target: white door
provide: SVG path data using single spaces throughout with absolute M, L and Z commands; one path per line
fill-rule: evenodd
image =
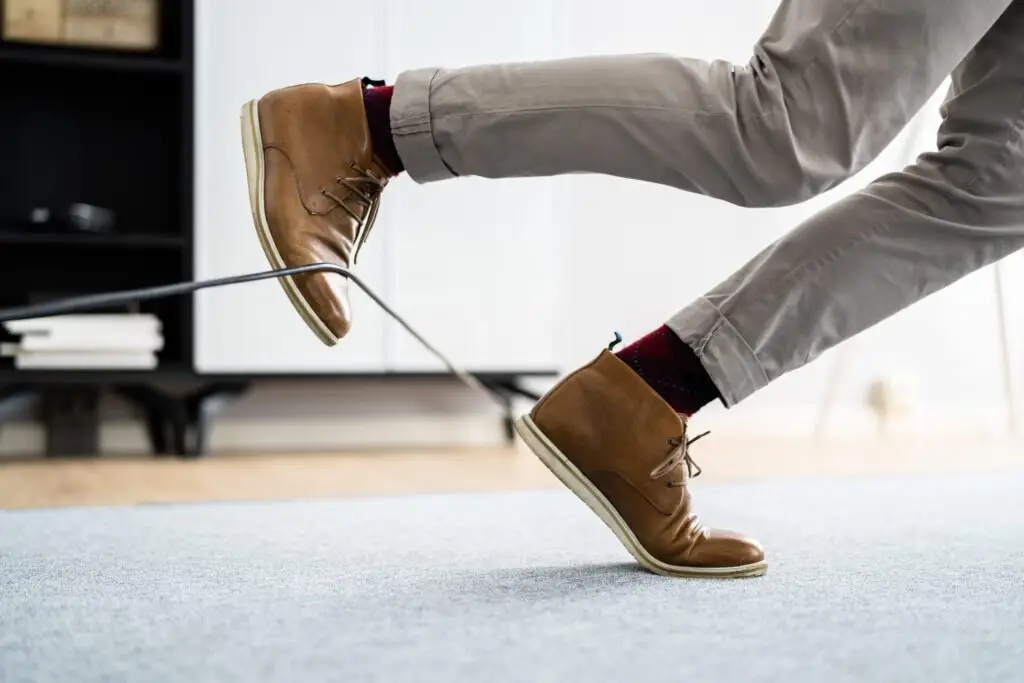
M 357 77 L 379 75 L 383 62 L 383 9 L 377 2 L 338 2 L 334 0 L 303 0 L 294 3 L 277 0 L 198 0 L 196 11 L 196 278 L 207 278 L 263 270 L 268 267 L 255 236 L 247 196 L 238 116 L 243 103 L 277 87 L 306 82 L 338 83 Z M 335 348 L 324 347 L 295 313 L 276 280 L 203 291 L 195 299 L 195 357 L 197 369 L 206 372 L 298 373 L 377 372 L 385 369 L 385 320 L 377 307 L 353 286 L 354 330 Z M 357 273 L 373 287 L 384 288 L 385 255 L 374 235 L 360 260 Z

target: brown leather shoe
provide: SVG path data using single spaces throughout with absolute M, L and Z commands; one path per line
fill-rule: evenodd
M 695 516 L 688 484 L 694 465 L 688 454 L 687 423 L 630 368 L 615 355 L 605 350 L 592 362 L 571 374 L 541 399 L 532 411 L 516 422 L 517 432 L 546 466 L 609 526 L 626 548 L 646 569 L 665 576 L 734 578 L 761 575 L 767 571 L 764 551 L 758 542 L 735 533 L 707 528 Z
M 242 134 L 251 209 L 260 242 L 272 268 L 296 267 L 324 262 L 351 268 L 373 225 L 388 175 L 373 155 L 362 96 L 369 79 L 359 79 L 338 85 L 306 84 L 277 90 L 246 104 L 242 110 Z M 305 322 L 326 345 L 334 345 L 349 332 L 352 318 L 345 279 L 333 274 L 315 273 L 279 279 L 289 298 Z

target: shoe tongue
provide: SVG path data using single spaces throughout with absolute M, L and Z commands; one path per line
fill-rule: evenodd
M 386 180 L 397 176 L 398 173 L 391 171 L 378 156 L 374 155 L 369 165 L 369 170 L 385 178 Z

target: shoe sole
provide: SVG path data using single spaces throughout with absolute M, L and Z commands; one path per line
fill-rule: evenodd
M 677 578 L 741 578 L 761 576 L 767 572 L 767 561 L 740 566 L 716 568 L 676 566 L 661 561 L 651 555 L 640 543 L 619 514 L 603 494 L 560 451 L 539 429 L 528 414 L 515 421 L 515 429 L 521 438 L 546 467 L 605 523 L 630 553 L 643 567 L 656 574 Z
M 243 105 L 241 112 L 241 129 L 249 198 L 253 221 L 262 249 L 271 267 L 276 270 L 288 267 L 278 251 L 267 222 L 264 199 L 265 185 L 265 162 L 261 132 L 259 123 L 258 104 L 255 99 Z M 335 346 L 340 338 L 332 332 L 319 317 L 302 295 L 292 277 L 287 275 L 278 280 L 296 311 L 314 334 L 327 346 Z

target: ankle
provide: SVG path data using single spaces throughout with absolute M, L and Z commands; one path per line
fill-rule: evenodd
M 373 154 L 377 161 L 389 175 L 397 175 L 404 171 L 404 166 L 395 145 L 391 129 L 390 119 L 391 103 L 393 95 L 393 86 L 378 86 L 364 90 L 364 103 Z
M 708 404 L 721 396 L 696 353 L 667 326 L 662 326 L 616 353 L 619 358 L 629 366 L 679 414 L 691 416 Z

